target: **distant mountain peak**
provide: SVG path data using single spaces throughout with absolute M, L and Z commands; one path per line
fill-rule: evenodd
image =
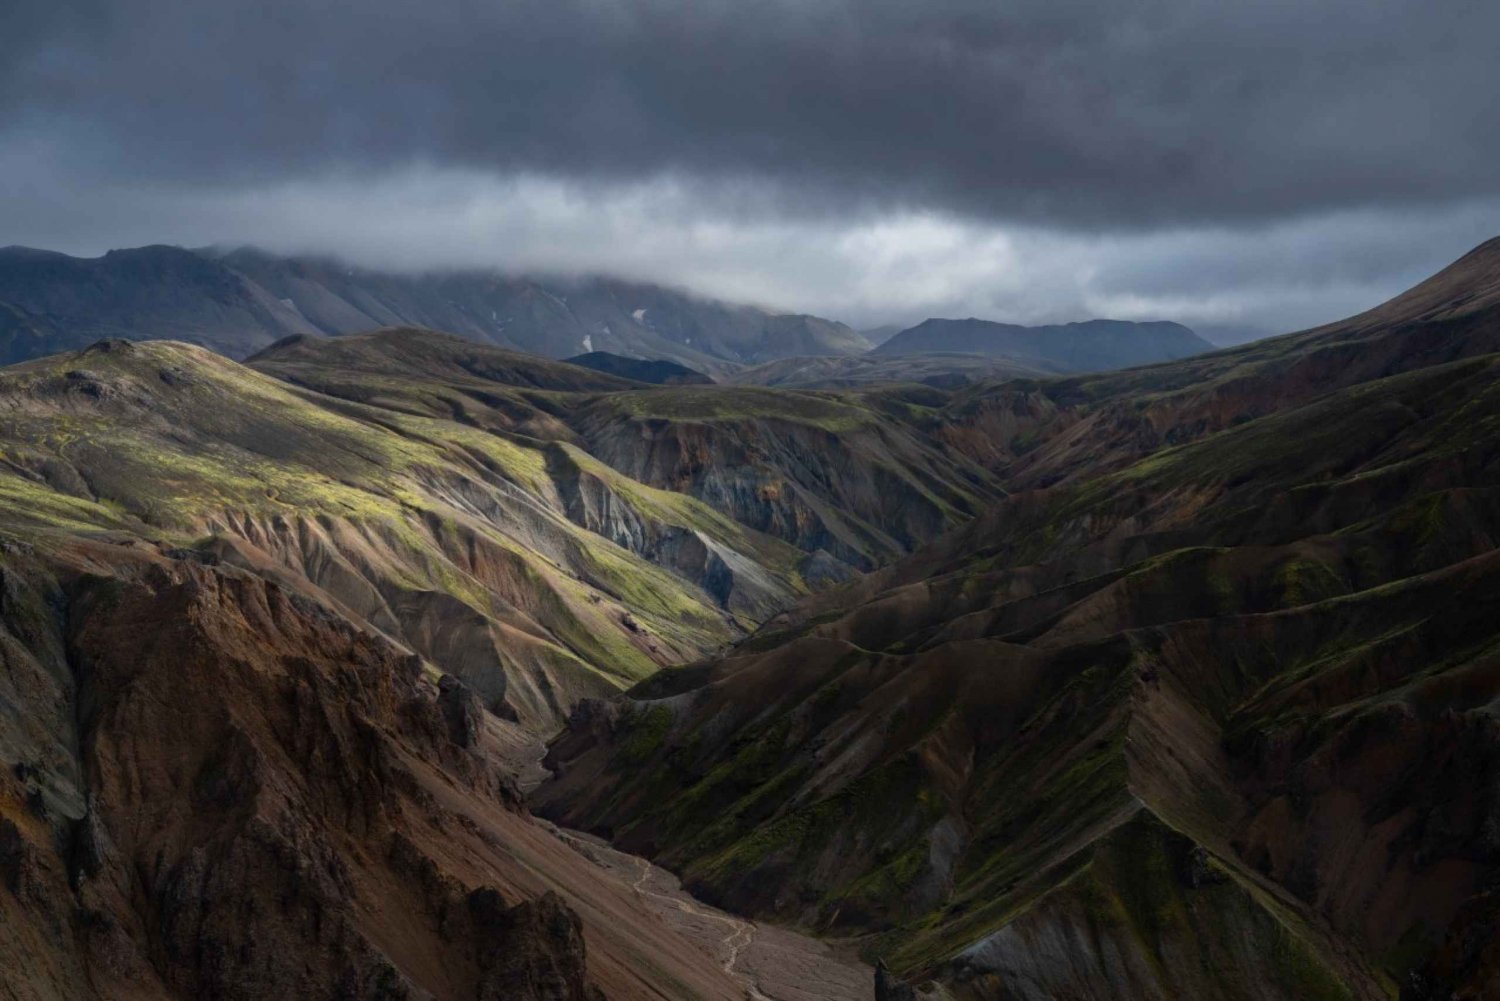
M 948 352 L 1009 360 L 1021 365 L 1065 372 L 1117 369 L 1184 358 L 1214 350 L 1214 346 L 1181 324 L 1170 321 L 1131 321 L 1096 319 L 1035 327 L 969 318 L 960 320 L 932 318 L 895 335 L 870 353 L 886 356 Z

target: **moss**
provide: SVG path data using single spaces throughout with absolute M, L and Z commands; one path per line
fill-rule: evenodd
M 1353 1001 L 1354 994 L 1305 941 L 1288 929 L 1282 928 L 1274 941 L 1274 949 L 1270 966 L 1275 971 L 1288 995 L 1301 1001 Z
M 626 723 L 629 733 L 621 745 L 622 761 L 628 765 L 639 765 L 652 756 L 662 745 L 671 729 L 674 719 L 672 711 L 664 706 L 654 705 L 632 714 Z
M 663 389 L 613 394 L 608 404 L 633 418 L 661 418 L 685 421 L 709 421 L 755 419 L 786 421 L 808 425 L 832 432 L 846 432 L 873 425 L 880 420 L 880 415 L 852 402 L 856 398 L 839 394 L 765 389 L 753 387 L 675 387 Z
M 1279 604 L 1284 607 L 1292 607 L 1325 599 L 1348 591 L 1348 586 L 1341 576 L 1332 568 L 1322 562 L 1306 559 L 1293 559 L 1281 565 L 1275 573 L 1275 585 L 1279 595 Z

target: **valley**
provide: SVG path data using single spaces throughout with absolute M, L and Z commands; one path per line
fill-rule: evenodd
M 1171 329 L 1176 361 L 1119 370 L 919 353 L 903 368 L 899 333 L 875 353 L 749 364 L 676 351 L 646 369 L 596 357 L 581 365 L 413 325 L 409 313 L 362 332 L 270 328 L 235 359 L 180 340 L 104 338 L 0 368 L 0 953 L 11 997 L 467 997 L 537 1001 L 870 998 L 882 962 L 882 1001 L 912 988 L 941 999 L 1220 997 L 1249 999 L 1482 997 L 1495 990 L 1500 752 L 1494 707 L 1500 615 L 1500 242 L 1490 242 L 1397 299 L 1340 323 L 1201 356 Z M 261 287 L 344 289 L 333 273 L 240 257 Z

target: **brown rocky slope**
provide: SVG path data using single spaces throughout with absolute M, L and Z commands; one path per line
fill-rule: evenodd
M 12 541 L 4 557 L 1 703 L 25 711 L 5 726 L 8 770 L 0 781 L 0 964 L 9 998 L 301 997 L 546 999 L 739 997 L 739 988 L 699 952 L 646 915 L 628 893 L 599 882 L 578 857 L 535 826 L 491 761 L 493 739 L 470 692 L 434 683 L 418 659 L 344 621 L 329 609 L 253 574 L 160 553 L 150 546 L 76 542 L 32 548 Z

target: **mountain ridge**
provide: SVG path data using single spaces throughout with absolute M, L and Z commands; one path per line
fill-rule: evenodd
M 202 344 L 241 358 L 293 334 L 340 334 L 392 326 L 438 328 L 480 341 L 557 359 L 597 349 L 666 358 L 711 374 L 791 354 L 863 352 L 869 345 L 848 326 L 817 317 L 732 304 L 659 285 L 595 276 L 562 279 L 530 278 L 482 268 L 406 274 L 354 267 L 328 258 L 278 256 L 251 248 L 193 250 L 157 244 L 84 258 L 14 246 L 0 251 L 0 363 L 80 348 L 99 338 L 149 339 L 167 337 Z
M 620 845 L 656 856 L 708 900 L 838 935 L 867 935 L 869 954 L 958 998 L 1481 996 L 1499 984 L 1490 883 L 1500 866 L 1484 826 L 1494 803 L 1480 782 L 1500 748 L 1492 711 L 1500 503 L 1500 260 L 1490 243 L 1411 291 L 1349 320 L 1228 352 L 1105 375 L 1027 380 L 955 392 L 940 433 L 996 470 L 1008 496 L 978 518 L 890 566 L 797 604 L 725 656 L 646 680 L 605 708 L 582 713 L 548 752 L 554 778 L 538 792 L 537 809 L 563 823 L 608 829 Z
M 941 353 L 962 353 L 1009 359 L 1060 373 L 1124 368 L 1178 359 L 1217 349 L 1183 325 L 1168 321 L 1126 321 L 1098 319 L 1062 324 L 1031 327 L 972 318 L 962 319 L 929 319 L 894 335 L 869 352 L 878 356 Z

